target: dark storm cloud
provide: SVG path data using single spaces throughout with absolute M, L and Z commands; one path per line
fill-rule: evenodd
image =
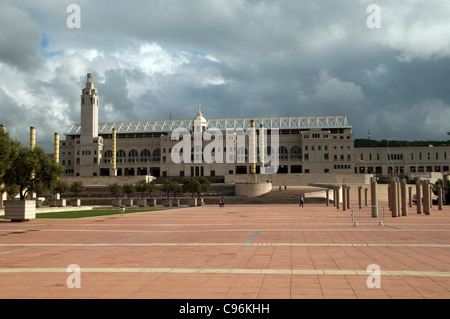
M 15 67 L 21 71 L 31 71 L 38 66 L 41 61 L 39 54 L 40 45 L 42 34 L 38 26 L 30 17 L 27 13 L 8 4 L 4 4 L 0 6 L 0 61 Z
M 9 42 L 0 48 L 0 69 L 5 78 L 0 81 L 0 88 L 4 87 L 13 104 L 43 108 L 42 114 L 46 114 L 46 108 L 57 106 L 55 131 L 79 121 L 79 97 L 87 72 L 94 73 L 94 85 L 100 90 L 100 121 L 126 121 L 194 118 L 199 103 L 206 118 L 347 115 L 356 137 L 365 137 L 369 128 L 374 138 L 431 139 L 446 139 L 447 124 L 443 119 L 450 117 L 449 77 L 446 73 L 450 65 L 450 4 L 444 0 L 394 2 L 385 0 L 375 1 L 382 9 L 382 29 L 368 29 L 366 22 L 369 14 L 366 10 L 371 1 L 362 0 L 348 1 L 257 1 L 232 0 L 228 1 L 201 0 L 177 1 L 77 2 L 81 9 L 81 29 L 69 29 L 66 25 L 66 8 L 70 1 L 23 1 L 11 2 L 0 14 L 4 19 L 0 33 Z M 11 93 L 20 89 L 29 92 L 20 98 Z M 22 39 L 13 36 L 16 27 Z M 13 66 L 22 71 L 15 74 Z

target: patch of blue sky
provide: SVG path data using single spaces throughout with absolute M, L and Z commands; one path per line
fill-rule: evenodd
M 50 40 L 46 33 L 43 33 L 42 39 L 40 45 L 40 55 L 45 58 L 52 57 L 56 55 L 61 55 L 64 51 L 65 50 L 51 51 L 47 51 L 47 49 L 50 43 Z

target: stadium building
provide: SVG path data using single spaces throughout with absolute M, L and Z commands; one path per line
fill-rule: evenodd
M 371 174 L 379 176 L 405 176 L 412 179 L 418 176 L 426 177 L 434 173 L 441 173 L 449 170 L 450 147 L 354 148 L 355 140 L 346 116 L 259 118 L 219 119 L 208 119 L 203 116 L 200 107 L 196 116 L 187 120 L 125 122 L 98 123 L 99 104 L 98 91 L 94 86 L 92 74 L 88 74 L 86 85 L 81 94 L 81 123 L 74 124 L 65 135 L 65 140 L 60 140 L 55 134 L 55 144 L 59 144 L 58 157 L 60 162 L 65 168 L 65 175 L 74 177 L 119 176 L 143 176 L 166 177 L 205 176 L 218 179 L 228 176 L 245 175 L 260 172 L 266 157 L 274 154 L 278 155 L 278 169 L 276 174 L 281 176 L 315 174 L 364 175 Z M 191 147 L 190 160 L 175 164 L 171 155 L 173 151 L 180 152 L 176 147 L 180 140 L 171 140 L 172 132 L 183 129 L 194 139 L 195 123 L 200 123 L 202 133 L 213 128 L 221 131 L 224 139 L 223 148 L 213 149 L 212 155 L 216 157 L 212 163 L 208 163 L 198 154 L 212 141 L 203 139 L 201 143 L 202 149 L 198 153 L 196 148 Z M 226 137 L 228 131 L 248 131 L 253 124 L 255 128 L 255 157 L 250 149 L 251 137 L 245 139 L 245 145 L 236 145 L 236 135 L 233 144 L 227 144 Z M 278 133 L 278 144 L 276 148 L 272 147 L 274 133 Z M 230 153 L 230 145 L 234 148 L 232 161 L 227 157 Z M 267 132 L 267 137 L 263 140 L 261 132 Z

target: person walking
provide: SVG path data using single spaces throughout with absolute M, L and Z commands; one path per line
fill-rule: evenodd
M 302 194 L 300 197 L 300 200 L 299 207 L 303 207 L 304 203 L 304 199 Z
M 221 207 L 224 207 L 224 197 L 222 197 L 221 200 Z

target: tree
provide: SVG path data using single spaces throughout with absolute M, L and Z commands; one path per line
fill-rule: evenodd
M 207 178 L 203 177 L 197 177 L 198 180 L 201 185 L 201 193 L 207 193 L 210 189 L 210 182 Z M 200 193 L 198 193 L 199 198 L 200 197 Z
M 8 133 L 4 131 L 0 127 L 0 184 L 4 183 L 3 179 L 5 174 L 11 167 L 13 160 L 17 155 L 17 148 L 20 143 L 16 141 L 11 140 Z
M 160 190 L 164 193 L 165 193 L 167 198 L 169 198 L 170 193 L 172 193 L 174 186 L 173 181 L 169 179 L 165 179 L 162 186 L 161 186 Z
M 172 192 L 175 199 L 177 195 L 178 194 L 182 192 L 182 187 L 178 182 L 174 181 L 172 183 Z
M 31 150 L 17 142 L 11 142 L 10 164 L 9 167 L 5 172 L 3 176 L 3 182 L 7 185 L 18 185 L 19 191 L 20 199 L 24 200 L 29 192 L 33 192 L 36 184 L 41 183 L 50 190 L 64 172 L 64 167 L 60 164 L 55 162 L 48 157 L 42 148 L 38 146 Z
M 37 197 L 46 196 L 44 195 L 48 194 L 49 189 L 48 188 L 45 184 L 41 182 L 36 182 L 33 187 L 33 191 L 35 192 Z
M 84 193 L 85 188 L 82 182 L 80 181 L 75 181 L 71 183 L 69 188 L 70 192 L 74 194 L 77 198 L 83 191 Z
M 69 189 L 69 185 L 65 182 L 58 180 L 52 185 L 50 189 L 51 189 L 52 194 L 62 194 L 68 191 Z
M 186 192 L 191 194 L 193 199 L 195 194 L 200 194 L 201 192 L 202 187 L 198 179 L 191 177 L 185 177 L 183 180 L 183 192 Z
M 150 197 L 152 197 L 152 195 L 155 190 L 155 183 L 154 181 L 148 182 L 145 180 L 141 180 L 137 182 L 135 188 L 137 192 L 141 194 L 141 198 L 143 198 L 144 194 L 149 194 Z
M 134 192 L 135 189 L 133 185 L 127 183 L 122 186 L 123 193 L 127 195 L 127 198 L 130 198 Z
M 136 183 L 135 187 L 136 191 L 141 195 L 141 198 L 143 198 L 145 193 L 147 192 L 147 184 L 146 180 L 140 180 Z
M 154 181 L 150 181 L 152 182 L 147 182 L 146 187 L 147 185 L 146 189 L 146 193 L 149 194 L 150 198 L 151 198 L 156 189 L 156 184 L 155 186 L 156 182 Z
M 13 184 L 9 185 L 5 185 L 1 190 L 2 192 L 6 192 L 10 200 L 13 200 L 16 195 L 19 194 L 19 188 L 17 185 Z
M 109 190 L 112 195 L 117 199 L 119 199 L 120 196 L 122 196 L 122 188 L 120 184 L 114 183 L 109 185 Z

